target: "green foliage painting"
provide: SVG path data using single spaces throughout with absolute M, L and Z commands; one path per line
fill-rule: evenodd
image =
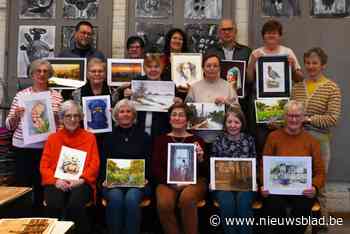
M 272 121 L 273 122 L 283 122 L 283 110 L 284 106 L 288 101 L 288 99 L 278 99 L 272 98 L 274 99 L 263 99 L 257 100 L 255 101 L 256 115 L 256 119 L 257 123 L 264 123 Z

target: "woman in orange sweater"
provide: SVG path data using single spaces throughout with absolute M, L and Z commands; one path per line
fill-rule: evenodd
M 49 216 L 57 218 L 62 218 L 63 214 L 65 219 L 74 221 L 77 233 L 89 233 L 89 223 L 84 208 L 86 204 L 94 197 L 96 188 L 95 186 L 99 168 L 99 156 L 95 136 L 80 127 L 80 122 L 83 116 L 80 106 L 73 101 L 70 100 L 63 103 L 60 115 L 64 127 L 57 132 L 50 135 L 45 145 L 40 165 L 40 171 L 42 178 L 42 184 L 44 187 L 44 196 L 47 206 Z M 85 161 L 83 165 L 83 169 L 79 179 L 68 179 L 56 178 L 55 174 L 57 165 L 59 161 L 62 146 L 68 147 L 77 150 L 86 152 Z M 75 165 L 79 168 L 79 164 L 73 164 L 74 160 L 66 160 L 63 164 L 67 162 Z

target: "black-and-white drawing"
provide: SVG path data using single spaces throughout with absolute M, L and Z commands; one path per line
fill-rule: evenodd
M 187 0 L 185 1 L 184 10 L 184 15 L 185 19 L 218 19 L 222 18 L 222 0 Z
M 50 57 L 54 57 L 55 39 L 55 26 L 26 25 L 19 26 L 18 41 L 17 68 L 18 77 L 27 77 L 27 68 L 30 63 L 35 60 L 41 58 Z
M 262 8 L 263 16 L 287 17 L 298 16 L 300 16 L 301 13 L 300 4 L 299 0 L 263 0 L 262 3 Z
M 187 33 L 192 50 L 197 53 L 202 53 L 204 54 L 208 48 L 215 44 L 218 40 L 217 35 L 218 25 L 214 24 L 185 24 L 185 32 Z
M 62 42 L 61 40 L 62 49 L 65 48 L 73 48 L 74 46 L 74 40 L 75 26 L 63 26 L 62 29 Z M 98 36 L 98 27 L 93 27 L 92 42 L 92 46 L 93 48 L 97 48 Z
M 313 17 L 346 17 L 350 15 L 350 8 L 349 10 L 350 4 L 350 0 L 312 0 L 311 13 Z
M 167 18 L 172 15 L 173 1 L 174 0 L 137 0 L 135 6 L 135 15 L 136 17 L 155 18 Z
M 19 3 L 19 18 L 22 19 L 36 19 L 51 18 L 55 18 L 55 16 L 56 0 L 20 0 Z
M 97 14 L 100 0 L 64 0 L 63 16 L 64 18 L 75 19 L 96 19 Z
M 137 35 L 141 37 L 144 41 L 146 46 L 145 51 L 153 53 L 158 53 L 162 52 L 164 47 L 165 41 L 165 36 L 167 32 L 171 29 L 172 25 L 168 24 L 152 23 L 141 22 L 137 22 L 136 25 L 136 29 Z

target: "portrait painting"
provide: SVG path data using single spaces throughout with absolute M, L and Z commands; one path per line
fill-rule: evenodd
M 221 19 L 222 17 L 222 0 L 185 0 L 184 9 L 184 18 L 187 19 Z
M 137 111 L 165 112 L 167 112 L 169 107 L 173 104 L 173 102 L 175 95 L 175 86 L 174 82 L 170 81 L 159 81 L 155 82 L 153 81 L 133 80 L 131 83 L 132 95 L 131 99 L 134 103 Z
M 143 69 L 143 59 L 108 59 L 107 66 L 107 81 L 109 86 L 120 86 L 124 84 L 128 83 L 144 74 Z
M 244 93 L 245 81 L 246 67 L 246 63 L 245 61 L 235 60 L 222 60 L 220 65 L 221 67 L 221 78 L 227 80 L 231 87 L 236 91 L 237 95 L 239 98 L 243 98 L 245 94 Z
M 196 184 L 196 170 L 197 170 L 196 166 L 197 162 L 196 161 L 196 157 L 195 144 L 181 143 L 169 143 L 168 146 L 167 174 L 167 184 Z
M 135 9 L 135 15 L 136 17 L 149 18 L 168 18 L 172 15 L 173 9 L 173 0 L 136 0 Z
M 187 103 L 188 106 L 190 110 L 190 117 L 188 129 L 199 130 L 222 130 L 223 128 L 224 119 L 225 113 L 225 106 L 223 105 L 217 105 L 214 103 Z
M 291 67 L 288 61 L 288 55 L 284 56 L 264 56 L 259 58 L 256 65 L 257 77 L 256 81 L 257 83 L 257 97 L 260 98 L 286 97 L 290 97 L 291 87 Z
M 23 95 L 19 97 L 19 106 L 24 107 L 25 111 L 22 119 L 21 120 L 23 131 L 23 139 L 25 145 L 33 143 L 41 142 L 46 140 L 49 134 L 56 131 L 56 127 L 54 119 L 54 115 L 52 109 L 51 100 L 49 92 L 40 92 L 29 95 Z
M 197 23 L 196 24 L 190 23 L 186 23 L 185 26 L 185 31 L 187 35 L 189 40 L 190 47 L 194 51 L 192 52 L 205 54 L 208 48 L 209 48 L 218 42 L 217 32 L 218 30 L 218 26 L 217 24 L 213 24 Z
M 311 16 L 313 17 L 326 18 L 337 18 L 348 17 L 350 14 L 350 0 L 311 0 Z
M 159 53 L 163 52 L 164 47 L 165 43 L 165 36 L 170 29 L 172 28 L 172 24 L 155 23 L 138 21 L 135 25 L 135 30 L 138 36 L 142 38 L 144 40 L 145 44 L 145 51 L 149 52 L 150 53 Z
M 64 146 L 62 146 L 61 149 L 58 162 L 56 168 L 55 172 L 54 177 L 58 179 L 69 180 L 79 180 L 79 179 L 82 174 L 83 173 L 85 160 L 86 160 L 87 152 L 79 150 Z
M 263 156 L 264 188 L 269 191 L 270 194 L 293 195 L 302 195 L 304 190 L 312 187 L 312 159 L 310 156 L 306 157 L 297 157 Z
M 112 124 L 111 111 L 110 113 L 111 107 L 111 101 L 109 95 L 100 95 L 96 96 L 90 96 L 82 97 L 82 102 L 84 117 L 84 128 L 91 132 L 95 133 L 112 132 Z
M 47 60 L 50 62 L 53 68 L 53 76 L 49 80 L 49 87 L 57 89 L 74 89 L 79 88 L 86 84 L 86 67 L 87 65 L 86 58 L 48 58 Z
M 145 186 L 145 159 L 107 159 L 106 174 L 106 179 L 107 187 L 111 188 L 114 187 L 136 187 L 141 188 Z
M 50 19 L 55 18 L 56 0 L 19 0 L 19 19 Z
M 101 0 L 64 0 L 63 11 L 63 17 L 67 19 L 96 19 L 98 12 L 100 1 Z
M 255 158 L 237 158 L 215 157 L 210 157 L 210 181 L 211 189 L 215 190 L 228 191 L 256 191 L 257 187 L 256 182 L 256 162 Z
M 284 120 L 283 116 L 284 112 L 284 108 L 285 104 L 290 100 L 287 98 L 263 98 L 265 99 L 261 99 L 255 100 L 256 123 L 262 123 L 279 122 L 283 122 Z
M 70 48 L 74 48 L 75 39 L 74 38 L 75 30 L 75 26 L 62 26 L 62 34 L 61 49 Z M 98 38 L 98 27 L 93 26 L 92 37 L 91 47 L 96 48 L 97 48 Z
M 44 58 L 50 57 L 54 57 L 55 39 L 55 26 L 31 25 L 19 25 L 18 40 L 17 65 L 17 73 L 18 77 L 23 78 L 27 78 L 27 71 L 28 67 L 34 60 Z
M 262 7 L 262 12 L 263 16 L 274 17 L 287 17 L 300 16 L 301 14 L 301 10 L 300 1 L 298 0 L 263 0 L 261 1 Z
M 202 63 L 202 54 L 198 53 L 171 53 L 171 61 L 172 79 L 176 86 L 183 87 L 187 87 L 192 84 L 202 79 L 203 78 Z

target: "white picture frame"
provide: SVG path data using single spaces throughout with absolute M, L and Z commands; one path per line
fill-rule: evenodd
M 231 191 L 257 191 L 256 174 L 256 158 L 240 158 L 218 157 L 210 157 L 210 187 L 212 190 Z
M 61 149 L 58 162 L 56 168 L 54 176 L 55 178 L 65 180 L 79 180 L 80 176 L 82 175 L 87 154 L 87 152 L 71 148 L 66 146 L 62 146 Z
M 82 102 L 84 117 L 84 129 L 94 133 L 98 133 L 111 132 L 112 130 L 112 119 L 110 109 L 111 111 L 111 103 L 109 95 L 100 95 L 98 96 L 92 96 L 82 97 Z M 97 110 L 94 112 L 93 110 Z
M 264 189 L 269 191 L 270 194 L 285 195 L 302 195 L 304 190 L 312 187 L 312 160 L 311 156 L 296 156 L 292 157 L 272 156 L 263 156 L 263 173 Z
M 174 82 L 170 81 L 155 81 L 133 80 L 131 83 L 132 95 L 131 99 L 134 103 L 137 111 L 163 112 L 167 112 L 169 107 L 173 104 L 175 95 L 175 86 Z
M 195 144 L 187 143 L 168 143 L 168 147 L 167 170 L 167 184 L 174 184 L 181 185 L 196 184 L 197 182 L 197 159 L 195 147 Z
M 218 105 L 214 103 L 187 103 L 188 106 L 192 114 L 192 116 L 188 122 L 189 122 L 187 128 L 193 130 L 223 130 L 225 114 L 225 105 Z
M 144 75 L 143 66 L 144 59 L 127 59 L 113 58 L 109 58 L 111 59 L 107 59 L 107 82 L 109 86 L 120 86 L 125 84 L 129 84 L 132 80 L 140 76 Z
M 256 123 L 267 123 L 276 122 L 283 123 L 284 119 L 284 107 L 287 102 L 288 104 L 289 98 L 264 98 L 262 99 L 258 99 L 254 101 L 255 107 Z
M 21 119 L 22 128 L 23 132 L 23 140 L 25 145 L 42 142 L 48 139 L 48 135 L 56 131 L 56 127 L 54 115 L 52 108 L 51 96 L 49 90 L 44 92 L 33 93 L 29 94 L 31 95 L 25 94 L 19 97 L 19 106 L 24 107 L 25 109 L 23 116 Z M 31 115 L 35 113 L 40 116 L 34 119 Z
M 173 82 L 175 82 L 176 86 L 183 87 L 187 87 L 202 79 L 203 79 L 202 60 L 202 53 L 171 53 L 171 77 Z

